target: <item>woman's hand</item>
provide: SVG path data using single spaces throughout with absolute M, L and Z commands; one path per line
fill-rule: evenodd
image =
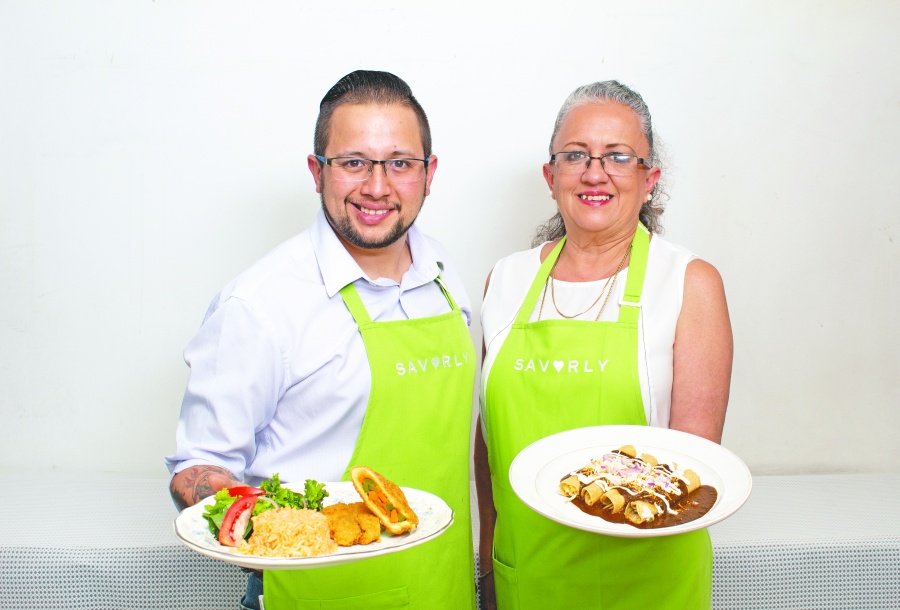
M 496 520 L 496 511 L 494 507 L 491 482 L 491 476 L 485 437 L 483 433 L 481 415 L 477 421 L 473 461 L 479 513 L 479 564 L 478 587 L 481 601 L 480 610 L 496 610 L 496 601 L 492 557 L 492 551 L 494 528 Z M 486 278 L 484 293 L 486 296 L 492 272 Z M 482 362 L 484 361 L 486 350 L 484 342 L 482 342 Z
M 479 529 L 480 535 L 478 552 L 480 569 L 479 580 L 479 586 L 483 609 L 490 610 L 496 610 L 496 604 L 492 558 L 492 546 L 496 513 L 493 502 L 490 471 L 486 444 L 482 428 L 482 422 L 479 416 L 476 428 L 476 434 L 474 448 L 474 470 L 479 512 Z
M 494 574 L 492 569 L 488 574 L 485 574 L 479 578 L 479 587 L 481 603 L 480 610 L 497 610 L 494 582 Z

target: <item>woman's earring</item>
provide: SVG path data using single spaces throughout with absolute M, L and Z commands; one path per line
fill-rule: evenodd
M 648 202 L 652 200 L 652 193 L 648 193 L 646 196 L 646 201 Z

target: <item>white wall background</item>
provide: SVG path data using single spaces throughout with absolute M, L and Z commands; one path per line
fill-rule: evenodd
M 528 245 L 534 227 L 553 212 L 541 174 L 552 122 L 563 99 L 576 85 L 616 77 L 645 95 L 670 157 L 671 199 L 665 221 L 667 236 L 717 265 L 725 279 L 735 334 L 734 376 L 724 442 L 757 473 L 896 471 L 900 450 L 900 358 L 897 347 L 900 294 L 900 211 L 895 177 L 900 167 L 900 3 L 883 1 L 605 2 L 360 2 L 125 0 L 0 1 L 0 472 L 166 477 L 162 456 L 170 452 L 187 369 L 180 355 L 215 292 L 268 249 L 304 228 L 319 206 L 306 166 L 319 99 L 338 78 L 356 68 L 389 69 L 408 81 L 430 116 L 440 166 L 420 224 L 451 248 L 476 306 L 493 261 Z

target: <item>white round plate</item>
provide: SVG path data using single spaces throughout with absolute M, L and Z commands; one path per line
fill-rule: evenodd
M 182 511 L 174 522 L 175 533 L 188 548 L 206 556 L 246 568 L 265 570 L 278 569 L 305 569 L 337 565 L 393 553 L 415 547 L 442 534 L 453 523 L 453 511 L 441 498 L 424 491 L 401 487 L 409 504 L 420 520 L 416 530 L 395 536 L 383 531 L 380 540 L 371 544 L 340 547 L 335 554 L 312 557 L 292 558 L 263 557 L 240 554 L 234 548 L 222 546 L 212 535 L 202 515 L 205 507 L 214 502 L 213 496 Z M 351 482 L 325 483 L 329 495 L 324 501 L 325 506 L 341 502 L 349 503 L 361 501 Z M 291 489 L 302 492 L 302 484 L 297 486 L 285 485 Z
M 566 431 L 540 439 L 523 449 L 511 463 L 509 475 L 513 490 L 524 503 L 543 516 L 567 526 L 601 534 L 622 537 L 650 537 L 671 535 L 705 528 L 726 518 L 739 509 L 749 497 L 752 485 L 751 473 L 745 464 L 732 452 L 717 444 L 698 436 L 679 431 L 647 426 L 611 425 L 582 428 Z M 581 468 L 590 460 L 627 444 L 634 445 L 639 453 L 651 453 L 659 462 L 672 464 L 681 469 L 691 468 L 699 474 L 702 484 L 716 487 L 718 498 L 710 511 L 694 521 L 669 527 L 642 529 L 626 524 L 610 523 L 601 518 L 584 513 L 558 492 L 559 481 L 568 473 Z

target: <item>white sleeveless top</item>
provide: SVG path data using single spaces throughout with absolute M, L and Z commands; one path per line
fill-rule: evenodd
M 681 309 L 686 266 L 696 255 L 654 234 L 650 242 L 639 320 L 638 368 L 645 412 L 649 425 L 668 428 L 673 376 L 673 350 L 676 323 Z M 494 267 L 481 309 L 481 321 L 486 352 L 481 375 L 481 407 L 483 411 L 486 385 L 492 364 L 503 343 L 541 264 L 540 255 L 542 245 L 533 249 L 516 253 L 502 259 Z M 582 312 L 595 301 L 607 280 L 588 282 L 569 282 L 555 281 L 555 300 L 561 311 L 568 315 Z M 619 273 L 613 290 L 603 310 L 600 321 L 617 321 L 627 278 L 627 267 Z M 548 289 L 541 309 L 541 293 L 528 321 L 537 321 L 540 310 L 540 319 L 563 319 L 555 307 Z M 605 293 L 602 299 L 577 319 L 594 320 L 605 298 Z

